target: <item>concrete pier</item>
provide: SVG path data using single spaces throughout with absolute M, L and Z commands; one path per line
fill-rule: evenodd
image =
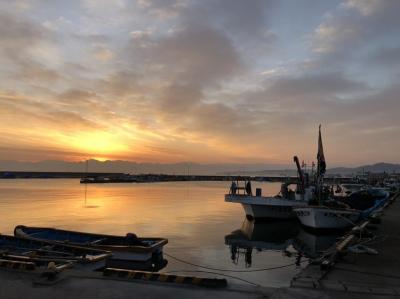
M 56 281 L 50 281 L 41 278 L 36 274 L 32 274 L 13 271 L 0 271 L 0 299 L 18 299 L 22 298 L 37 299 L 53 298 L 62 299 L 86 299 L 90 298 L 103 299 L 148 298 L 191 298 L 195 299 L 200 298 L 238 299 L 255 298 L 267 298 L 271 296 L 273 289 L 247 286 L 234 285 L 230 284 L 227 288 L 210 288 L 169 283 L 110 278 L 104 276 L 100 273 L 69 270 L 58 275 Z

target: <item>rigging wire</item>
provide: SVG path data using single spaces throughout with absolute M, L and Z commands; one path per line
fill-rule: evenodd
M 209 270 L 224 272 L 244 273 L 257 272 L 268 271 L 273 270 L 295 266 L 299 264 L 297 262 L 284 265 L 266 268 L 255 269 L 251 270 L 245 270 L 225 269 L 215 268 L 207 266 L 204 266 L 186 261 L 164 252 L 164 256 L 165 255 L 179 262 L 189 265 Z M 305 260 L 299 262 L 302 263 L 309 261 L 309 259 L 305 259 Z

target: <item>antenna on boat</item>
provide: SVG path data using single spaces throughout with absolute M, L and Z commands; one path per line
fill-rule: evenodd
M 87 183 L 85 183 L 85 194 L 84 207 L 86 207 L 87 199 Z M 88 175 L 88 164 L 89 160 L 87 159 L 86 158 L 86 163 L 85 170 L 86 174 L 85 176 L 87 179 Z
M 296 163 L 298 174 L 300 179 L 300 183 L 301 189 L 302 194 L 304 194 L 305 190 L 305 181 L 303 172 L 300 165 L 299 158 L 296 156 L 293 157 L 295 163 Z
M 86 163 L 85 170 L 86 178 L 88 174 L 88 163 L 89 161 L 90 160 L 86 159 Z

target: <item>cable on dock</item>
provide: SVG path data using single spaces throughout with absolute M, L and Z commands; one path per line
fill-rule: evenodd
M 293 266 L 297 266 L 298 264 L 297 262 L 284 265 L 266 268 L 255 269 L 249 270 L 243 270 L 227 269 L 213 268 L 208 266 L 204 266 L 197 264 L 192 263 L 181 259 L 171 255 L 164 252 L 164 256 L 165 255 L 175 260 L 188 265 L 209 270 L 224 272 L 241 273 L 259 272 L 266 271 L 274 270 Z M 303 263 L 310 260 L 307 259 L 300 262 L 301 263 Z

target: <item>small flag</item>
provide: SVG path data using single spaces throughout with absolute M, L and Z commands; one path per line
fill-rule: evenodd
M 318 175 L 324 175 L 326 171 L 326 164 L 323 149 L 322 139 L 321 132 L 321 124 L 319 127 L 319 134 L 318 145 L 317 162 L 318 160 L 317 171 Z

